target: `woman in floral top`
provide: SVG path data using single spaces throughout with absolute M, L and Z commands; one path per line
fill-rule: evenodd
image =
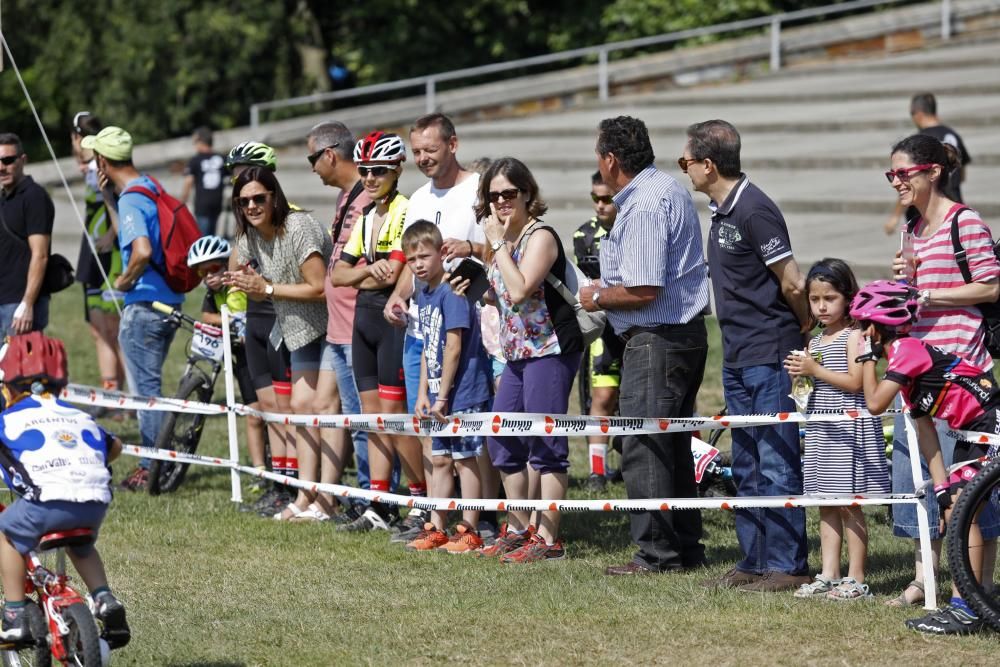
M 565 282 L 567 270 L 572 271 L 557 233 L 538 219 L 548 208 L 541 198 L 536 181 L 524 164 L 513 158 L 502 158 L 492 164 L 481 179 L 476 216 L 486 221 L 484 231 L 490 247 L 486 256 L 491 289 L 486 298 L 497 306 L 500 318 L 499 340 L 507 362 L 493 406 L 497 412 L 534 412 L 561 414 L 567 411 L 569 393 L 583 353 L 583 340 L 572 308 L 545 280 L 550 271 Z M 489 437 L 488 446 L 491 459 L 501 474 L 508 499 L 528 498 L 529 465 L 541 475 L 541 496 L 553 499 L 563 499 L 567 488 L 568 444 L 564 436 Z M 529 530 L 529 512 L 508 511 L 508 528 L 485 554 L 498 556 L 505 562 L 528 562 L 565 557 L 558 535 L 559 513 L 542 511 L 539 526 Z

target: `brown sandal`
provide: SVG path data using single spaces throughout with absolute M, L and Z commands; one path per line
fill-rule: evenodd
M 914 580 L 908 584 L 900 595 L 885 602 L 886 606 L 902 608 L 919 605 L 924 602 L 924 586 L 922 582 Z M 912 601 L 908 600 L 905 592 L 911 588 L 918 588 L 919 594 Z

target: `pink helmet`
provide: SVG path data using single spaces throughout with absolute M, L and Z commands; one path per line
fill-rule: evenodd
M 865 320 L 897 328 L 912 324 L 918 320 L 918 295 L 915 289 L 906 284 L 887 280 L 877 280 L 860 289 L 853 299 L 850 308 L 850 316 L 858 321 Z

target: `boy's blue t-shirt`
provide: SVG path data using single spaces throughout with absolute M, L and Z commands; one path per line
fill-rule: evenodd
M 462 347 L 459 363 L 449 401 L 449 407 L 452 412 L 472 408 L 490 400 L 492 383 L 491 365 L 481 340 L 479 319 L 475 304 L 470 302 L 463 296 L 455 295 L 448 283 L 442 282 L 436 289 L 425 285 L 416 295 L 419 317 L 420 329 L 424 338 L 424 356 L 427 368 L 429 397 L 432 402 L 436 399 L 443 368 L 444 352 L 448 330 L 462 329 Z
M 172 305 L 182 304 L 185 295 L 176 293 L 168 287 L 161 272 L 164 262 L 160 233 L 159 218 L 155 201 L 139 193 L 133 192 L 126 192 L 118 199 L 119 229 L 118 235 L 123 267 L 127 266 L 131 255 L 131 244 L 138 237 L 148 237 L 152 250 L 152 256 L 144 272 L 132 288 L 124 294 L 125 305 L 140 302 L 160 301 Z M 126 183 L 126 191 L 129 187 L 140 186 L 158 193 L 158 188 L 149 177 L 143 175 Z M 155 267 L 161 267 L 159 271 Z

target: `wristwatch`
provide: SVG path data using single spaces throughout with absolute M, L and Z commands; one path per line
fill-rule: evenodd
M 274 292 L 274 285 L 269 283 L 268 282 L 265 286 L 264 291 L 266 296 L 273 296 Z
M 600 307 L 599 300 L 600 294 L 600 290 L 599 288 L 594 290 L 592 294 L 592 299 L 593 303 L 599 307 Z
M 925 289 L 920 291 L 919 295 L 918 302 L 920 306 L 925 306 L 929 305 L 930 295 L 930 289 Z
M 495 253 L 505 246 L 506 242 L 502 238 L 498 240 L 491 243 L 491 247 L 493 252 Z

